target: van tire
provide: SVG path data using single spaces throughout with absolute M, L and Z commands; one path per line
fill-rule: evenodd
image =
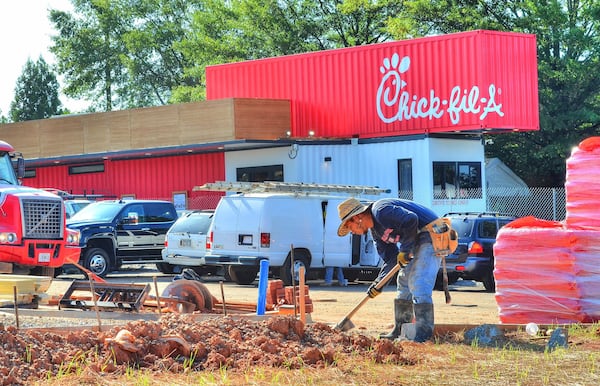
M 156 263 L 156 266 L 159 271 L 164 274 L 172 274 L 174 273 L 177 266 L 167 263 Z
M 294 273 L 299 272 L 299 268 L 304 265 L 305 271 L 305 277 L 308 277 L 309 265 L 309 261 L 308 257 L 305 252 L 299 251 L 295 251 L 294 254 Z M 280 270 L 280 278 L 283 282 L 285 286 L 289 286 L 293 285 L 292 278 L 291 255 L 289 254 L 284 264 Z M 298 284 L 298 276 L 296 275 L 294 279 L 295 283 Z
M 231 280 L 240 285 L 247 285 L 253 283 L 256 278 L 259 269 L 257 267 L 239 266 L 229 266 L 228 271 Z

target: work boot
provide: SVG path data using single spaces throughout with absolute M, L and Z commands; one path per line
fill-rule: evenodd
M 415 322 L 415 327 L 416 333 L 414 341 L 422 343 L 431 339 L 433 335 L 434 321 L 434 309 L 432 303 L 426 303 L 422 304 L 414 304 Z
M 402 324 L 407 323 L 411 323 L 413 319 L 413 304 L 411 300 L 394 299 L 394 310 L 395 324 L 393 329 L 390 333 L 386 334 L 380 334 L 380 339 L 387 339 L 394 340 L 400 336 Z

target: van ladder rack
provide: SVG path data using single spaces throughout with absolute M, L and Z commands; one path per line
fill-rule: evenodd
M 193 191 L 230 191 L 243 193 L 274 192 L 301 193 L 329 193 L 334 192 L 338 193 L 375 195 L 383 193 L 389 193 L 390 189 L 382 189 L 377 187 L 327 184 L 299 183 L 270 181 L 260 182 L 237 182 L 217 181 L 215 182 L 193 187 Z

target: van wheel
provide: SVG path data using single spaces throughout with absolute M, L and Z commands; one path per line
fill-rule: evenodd
M 162 273 L 167 274 L 173 274 L 175 271 L 176 266 L 168 263 L 156 263 L 156 266 L 158 270 Z
M 84 257 L 84 267 L 88 269 L 93 273 L 101 277 L 106 277 L 108 273 L 112 271 L 112 267 L 109 255 L 106 251 L 100 248 L 93 248 L 85 252 Z
M 293 273 L 294 275 L 294 282 L 297 284 L 299 280 L 299 273 L 300 267 L 305 267 L 305 277 L 309 276 L 308 275 L 309 267 L 309 260 L 305 253 L 299 252 L 295 252 Z M 280 270 L 280 278 L 283 282 L 285 286 L 289 286 L 293 284 L 292 281 L 292 276 L 291 257 L 289 254 L 284 264 Z
M 228 271 L 229 275 L 233 281 L 237 284 L 243 285 L 247 285 L 253 283 L 256 278 L 259 269 L 255 267 L 237 266 L 229 266 Z

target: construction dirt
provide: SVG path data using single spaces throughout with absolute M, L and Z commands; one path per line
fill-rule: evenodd
M 261 366 L 294 368 L 310 366 L 323 367 L 340 355 L 360 355 L 379 363 L 410 363 L 419 359 L 405 346 L 376 338 L 379 333 L 388 331 L 392 326 L 392 308 L 394 287 L 390 286 L 379 297 L 370 300 L 351 318 L 356 328 L 344 334 L 333 327 L 364 298 L 368 283 L 353 283 L 347 287 L 320 287 L 317 283 L 309 284 L 308 295 L 313 305 L 313 313 L 306 315 L 306 324 L 294 315 L 248 318 L 231 313 L 227 315 L 164 314 L 158 321 L 128 321 L 98 330 L 93 311 L 81 311 L 91 322 L 89 328 L 64 328 L 46 329 L 50 320 L 42 315 L 38 319 L 38 328 L 18 328 L 6 322 L 0 330 L 0 385 L 28 384 L 32 381 L 77 371 L 90 371 L 96 373 L 124 373 L 133 366 L 151 371 L 170 371 L 176 373 L 192 370 L 217 370 L 224 367 L 231 369 Z M 461 286 L 452 286 L 452 304 L 445 304 L 443 292 L 434 292 L 436 324 L 473 324 L 498 323 L 497 310 L 493 294 L 486 293 L 482 287 L 469 282 Z M 214 297 L 228 302 L 257 303 L 258 286 L 242 286 L 214 281 L 204 283 Z M 49 295 L 62 294 L 68 287 L 71 281 L 55 279 L 48 291 Z M 156 284 L 159 292 L 171 282 L 169 277 Z M 70 320 L 64 325 L 74 325 Z

